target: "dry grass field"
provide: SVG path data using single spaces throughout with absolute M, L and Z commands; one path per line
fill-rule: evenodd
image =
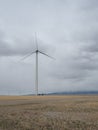
M 98 130 L 98 95 L 69 95 L 67 96 L 0 96 L 0 130 Z

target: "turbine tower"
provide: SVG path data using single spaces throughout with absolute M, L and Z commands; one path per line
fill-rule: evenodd
M 35 85 L 36 95 L 40 94 L 38 92 L 38 66 L 39 54 L 41 54 L 48 57 L 52 59 L 54 59 L 54 58 L 39 50 L 38 45 L 37 38 L 35 34 L 35 37 L 36 49 L 37 50 L 33 51 L 21 59 L 23 60 L 32 55 L 35 53 L 36 55 L 36 62 L 34 63 L 36 63 L 35 76 Z

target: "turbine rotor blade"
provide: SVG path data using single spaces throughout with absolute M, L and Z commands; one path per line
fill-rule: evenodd
M 21 61 L 27 58 L 36 52 L 35 50 L 34 52 L 32 52 L 22 58 Z
M 48 55 L 38 50 L 38 52 L 50 58 L 55 60 L 55 58 Z
M 38 46 L 37 39 L 37 35 L 35 31 L 35 40 L 36 46 L 36 50 L 38 50 Z

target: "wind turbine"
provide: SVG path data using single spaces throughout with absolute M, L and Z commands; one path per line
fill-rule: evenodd
M 36 49 L 37 50 L 33 51 L 21 59 L 22 60 L 23 60 L 32 55 L 35 53 L 36 55 L 36 68 L 35 72 L 36 78 L 35 76 L 36 81 L 35 79 L 35 85 L 36 95 L 38 95 L 38 66 L 39 54 L 41 54 L 48 57 L 52 59 L 54 59 L 54 58 L 39 50 L 37 41 L 37 37 L 35 37 Z

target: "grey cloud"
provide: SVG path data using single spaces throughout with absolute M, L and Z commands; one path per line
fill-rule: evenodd
M 86 47 L 85 48 L 86 51 L 93 53 L 95 53 L 95 56 L 98 52 L 98 41 L 95 42 L 97 43 L 94 42 Z
M 0 29 L 0 54 L 3 55 L 9 55 L 11 51 L 11 49 L 9 43 L 7 43 L 6 38 L 4 32 L 3 33 Z
M 38 38 L 39 48 L 46 53 L 56 58 L 57 60 L 53 61 L 39 54 L 39 84 L 40 92 L 47 92 L 60 91 L 62 88 L 62 91 L 81 90 L 92 90 L 90 89 L 98 90 L 97 84 L 98 70 L 98 39 L 97 35 L 98 33 L 98 4 L 97 0 L 65 0 L 56 0 L 44 1 L 46 0 L 41 1 L 37 0 L 38 1 L 15 1 L 14 3 L 10 0 L 12 2 L 5 3 L 1 2 L 2 7 L 0 9 L 0 16 L 4 21 L 4 33 L 0 32 L 0 55 L 6 57 L 1 58 L 0 63 L 1 61 L 2 66 L 0 70 L 4 75 L 0 86 L 7 86 L 12 88 L 16 88 L 20 86 L 27 91 L 27 85 L 29 90 L 34 89 L 35 83 L 34 79 L 35 75 L 35 55 L 34 57 L 16 65 L 12 60 L 12 63 L 8 61 L 6 55 L 15 60 L 22 56 L 27 54 L 36 48 L 34 39 L 35 39 L 33 34 L 36 32 L 38 33 Z M 6 67 L 3 66 L 5 61 L 6 59 Z M 5 76 L 5 67 L 7 73 Z M 14 80 L 11 83 L 11 77 Z M 5 14 L 7 10 L 7 15 Z

